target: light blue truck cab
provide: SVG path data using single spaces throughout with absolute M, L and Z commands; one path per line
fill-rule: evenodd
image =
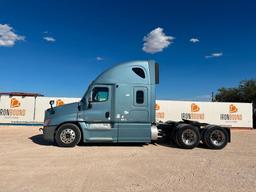
M 150 143 L 152 138 L 151 133 L 151 128 L 152 124 L 155 120 L 155 85 L 158 81 L 158 75 L 157 64 L 153 61 L 133 61 L 112 67 L 101 74 L 90 84 L 80 102 L 68 104 L 50 109 L 47 110 L 45 114 L 45 124 L 43 130 L 45 139 L 56 142 L 55 137 L 58 129 L 66 124 L 72 124 L 78 127 L 81 133 L 81 139 L 85 142 L 137 142 Z M 75 131 L 69 130 L 71 133 L 62 134 L 63 138 L 67 135 L 71 134 L 68 143 L 72 141 L 72 134 L 75 135 Z
M 100 143 L 104 142 L 117 143 L 126 142 L 149 143 L 160 138 L 174 142 L 179 146 L 183 148 L 193 148 L 197 146 L 201 140 L 211 148 L 223 148 L 229 140 L 230 136 L 229 130 L 215 125 L 215 129 L 209 129 L 210 125 L 187 121 L 177 122 L 170 122 L 159 124 L 155 124 L 155 99 L 156 101 L 155 87 L 159 82 L 159 75 L 158 64 L 154 61 L 133 61 L 116 65 L 100 74 L 89 86 L 82 99 L 78 102 L 56 107 L 52 107 L 46 110 L 43 131 L 44 138 L 49 141 L 54 142 L 59 146 L 68 147 L 72 147 L 80 142 L 89 143 L 95 142 Z M 212 130 L 216 132 L 213 137 Z

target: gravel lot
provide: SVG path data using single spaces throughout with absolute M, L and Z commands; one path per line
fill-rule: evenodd
M 1 138 L 0 143 L 0 191 L 7 192 L 31 191 L 44 192 L 52 191 L 56 192 L 97 191 L 163 191 L 181 191 L 239 191 L 254 192 L 256 188 L 256 131 L 232 131 L 232 143 L 222 150 L 217 151 L 213 150 L 209 150 L 202 147 L 191 150 L 185 150 L 167 146 L 150 144 L 141 146 L 137 145 L 88 145 L 78 146 L 74 148 L 61 148 L 51 145 L 43 140 L 42 136 L 37 127 L 0 127 Z

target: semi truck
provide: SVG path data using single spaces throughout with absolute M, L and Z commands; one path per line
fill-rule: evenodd
M 85 143 L 150 143 L 159 141 L 169 143 L 173 143 L 180 148 L 189 149 L 196 147 L 201 143 L 211 149 L 221 149 L 225 147 L 230 140 L 230 129 L 226 127 L 182 119 L 184 120 L 178 122 L 169 120 L 165 122 L 156 122 L 155 117 L 156 93 L 155 88 L 159 81 L 159 64 L 152 60 L 147 61 L 134 61 L 122 63 L 112 67 L 102 73 L 92 82 L 79 102 L 71 103 L 56 107 L 53 107 L 54 101 L 50 101 L 51 107 L 45 111 L 45 116 L 44 125 L 42 129 L 45 140 L 53 142 L 62 147 L 73 147 L 82 142 Z

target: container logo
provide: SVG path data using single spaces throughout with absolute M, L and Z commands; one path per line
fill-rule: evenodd
M 155 110 L 160 110 L 160 105 L 156 103 L 155 106 Z
M 229 113 L 224 114 L 220 114 L 220 120 L 231 121 L 235 121 L 242 120 L 242 114 L 237 114 L 238 110 L 237 106 L 233 105 L 235 104 L 230 104 L 229 107 Z
M 60 99 L 59 98 L 56 102 L 56 106 L 60 106 L 64 105 L 64 101 L 63 101 Z
M 18 108 L 21 106 L 21 102 L 17 99 L 16 98 L 12 98 L 10 101 L 10 108 L 0 108 L 0 116 L 3 116 L 7 118 L 15 118 L 15 119 L 21 116 L 25 116 L 26 115 L 26 111 L 27 110 Z M 14 109 L 17 108 L 19 109 Z
M 191 112 L 199 112 L 200 110 L 200 108 L 197 104 L 193 103 L 191 105 Z
M 160 105 L 156 103 L 155 106 L 156 114 L 156 118 L 159 119 L 164 119 L 165 115 L 165 113 L 163 112 L 158 111 L 160 110 Z
M 10 108 L 15 108 L 20 107 L 21 104 L 18 99 L 14 98 L 12 98 L 10 102 Z
M 197 120 L 204 120 L 205 118 L 205 114 L 203 113 L 199 113 L 200 111 L 200 106 L 198 104 L 192 103 L 190 106 L 190 108 L 191 112 L 189 113 L 181 113 L 181 119 Z
M 229 107 L 229 111 L 230 113 L 234 113 L 238 112 L 238 108 L 234 105 L 232 103 Z

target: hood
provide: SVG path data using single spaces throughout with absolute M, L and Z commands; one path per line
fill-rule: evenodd
M 78 102 L 73 103 L 67 104 L 61 106 L 55 107 L 53 107 L 53 112 L 51 108 L 47 109 L 45 112 L 45 123 L 47 120 L 47 125 L 57 125 L 66 121 L 76 121 L 77 119 L 78 106 Z

